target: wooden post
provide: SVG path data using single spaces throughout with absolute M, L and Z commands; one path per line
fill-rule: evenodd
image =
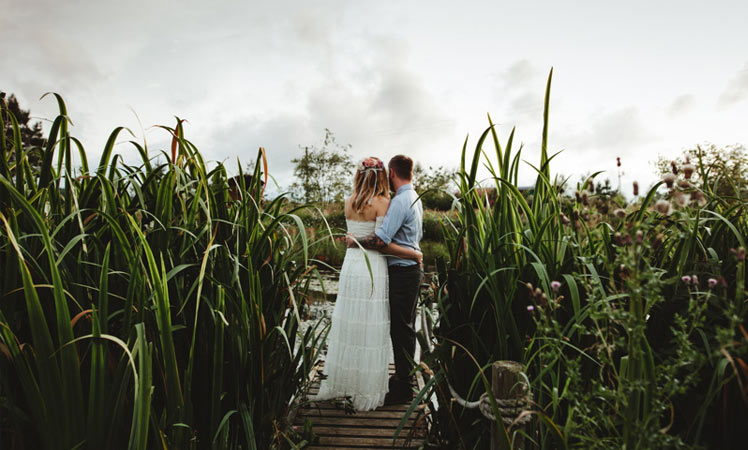
M 492 364 L 492 393 L 496 399 L 509 399 L 520 398 L 525 395 L 525 383 L 520 374 L 523 368 L 520 363 L 513 361 L 497 361 Z M 499 450 L 499 431 L 497 423 L 493 423 L 491 430 L 491 450 Z M 513 449 L 524 449 L 524 438 L 518 434 L 513 443 Z

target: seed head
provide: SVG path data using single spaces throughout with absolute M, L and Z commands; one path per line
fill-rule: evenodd
M 663 180 L 668 188 L 672 188 L 676 178 L 675 174 L 671 173 L 668 173 L 663 176 Z
M 621 162 L 620 157 L 616 157 L 616 161 L 617 167 L 621 167 Z
M 698 286 L 699 284 L 699 279 L 697 275 L 695 273 L 692 277 L 692 281 L 695 286 Z
M 662 244 L 664 240 L 664 236 L 662 233 L 658 233 L 653 242 L 652 241 L 652 246 L 653 248 L 657 248 Z
M 671 203 L 665 200 L 661 199 L 654 203 L 654 209 L 659 213 L 663 215 L 669 215 L 671 212 Z
M 695 166 L 689 163 L 687 163 L 681 168 L 686 179 L 690 179 L 692 175 L 695 171 Z
M 671 161 L 670 166 L 671 164 L 671 170 L 672 174 L 677 175 L 678 173 L 678 167 L 676 162 L 675 161 Z
M 690 199 L 690 194 L 684 193 L 680 191 L 676 191 L 674 195 L 674 197 L 679 206 L 683 207 L 687 205 L 689 203 Z
M 614 210 L 613 213 L 616 217 L 621 219 L 625 217 L 626 215 L 626 214 L 625 210 L 619 208 L 619 209 Z
M 634 196 L 638 196 L 639 192 L 639 185 L 637 181 L 634 181 L 633 184 L 633 194 Z
M 697 205 L 701 207 L 705 206 L 707 202 L 706 198 L 701 191 L 695 190 L 692 195 L 694 200 L 697 204 Z

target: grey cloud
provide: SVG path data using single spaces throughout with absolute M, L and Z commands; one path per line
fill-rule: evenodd
M 636 152 L 639 147 L 649 144 L 659 139 L 648 128 L 642 118 L 637 107 L 627 107 L 611 112 L 602 114 L 591 118 L 587 129 L 579 133 L 564 135 L 563 130 L 556 134 L 560 136 L 558 141 L 564 144 L 564 147 L 575 153 L 584 155 L 592 160 L 607 160 L 614 157 Z M 576 128 L 583 129 L 585 123 L 579 123 Z
M 674 99 L 667 109 L 667 113 L 671 116 L 678 115 L 684 113 L 693 108 L 695 101 L 695 97 L 691 94 L 683 94 Z
M 534 119 L 541 117 L 543 106 L 543 89 L 541 71 L 525 58 L 514 63 L 499 74 L 499 81 L 496 91 L 496 95 L 505 106 L 507 115 L 514 120 Z
M 511 87 L 519 85 L 521 86 L 525 86 L 533 81 L 539 75 L 539 71 L 526 59 L 518 60 L 508 68 L 502 73 L 501 72 L 500 77 L 503 82 L 505 87 Z
M 718 106 L 723 107 L 728 107 L 734 104 L 748 99 L 748 61 L 729 81 L 725 89 L 718 98 Z
M 268 158 L 269 172 L 282 187 L 287 187 L 292 174 L 292 169 L 290 161 L 302 153 L 298 145 L 305 144 L 316 144 L 324 135 L 324 130 L 320 130 L 315 136 L 314 130 L 310 130 L 307 117 L 301 115 L 285 114 L 278 114 L 272 117 L 242 117 L 231 123 L 214 130 L 204 145 L 199 145 L 201 151 L 208 153 L 211 157 L 224 162 L 228 170 L 235 171 L 237 157 L 244 168 L 255 161 L 259 147 L 264 147 Z

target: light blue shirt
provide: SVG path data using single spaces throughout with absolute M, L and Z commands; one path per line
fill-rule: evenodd
M 392 242 L 420 251 L 419 243 L 422 238 L 422 223 L 423 211 L 421 202 L 411 184 L 405 184 L 398 189 L 388 208 L 381 226 L 374 233 L 387 245 Z M 390 255 L 387 262 L 391 266 L 409 266 L 418 264 L 415 260 L 398 258 Z

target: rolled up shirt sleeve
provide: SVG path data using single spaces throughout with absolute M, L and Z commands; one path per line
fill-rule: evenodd
M 386 213 L 381 226 L 375 230 L 375 234 L 387 245 L 391 243 L 395 234 L 403 224 L 406 218 L 407 209 L 403 207 L 402 201 L 392 201 Z

